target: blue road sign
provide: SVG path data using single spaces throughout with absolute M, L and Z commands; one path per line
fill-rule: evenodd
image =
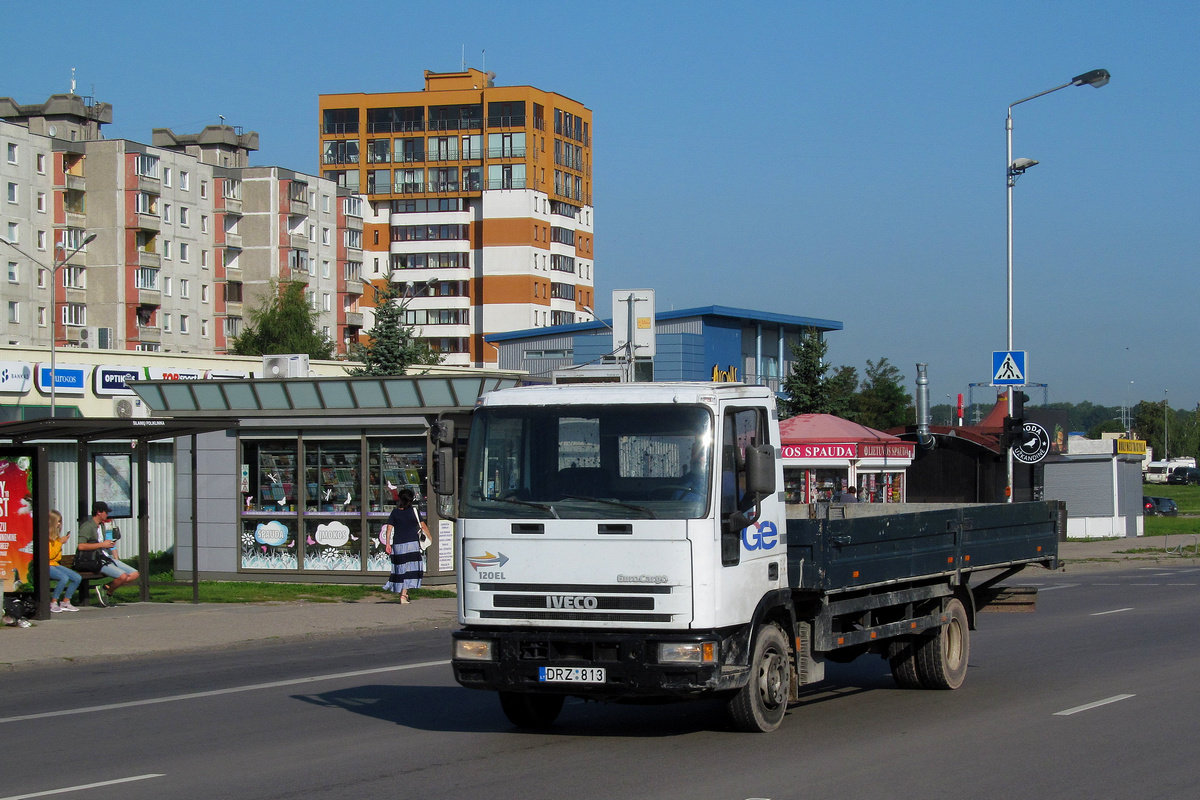
M 994 351 L 992 357 L 992 367 L 993 384 L 1019 386 L 1026 384 L 1026 351 Z

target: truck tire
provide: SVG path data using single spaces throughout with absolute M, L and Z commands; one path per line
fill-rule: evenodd
M 728 710 L 736 729 L 747 732 L 771 732 L 779 726 L 787 709 L 790 692 L 791 670 L 788 646 L 783 632 L 776 623 L 761 626 L 756 633 L 750 665 L 750 679 L 747 685 L 738 690 L 728 703 Z
M 958 689 L 965 679 L 969 657 L 969 625 L 965 609 L 960 600 L 956 598 L 950 600 L 945 609 L 950 619 L 934 634 L 925 639 L 917 648 L 916 668 L 921 684 L 928 689 Z
M 923 687 L 918 672 L 918 649 L 923 640 L 918 638 L 896 639 L 889 643 L 888 659 L 893 677 L 898 687 L 902 689 L 918 689 Z
M 565 695 L 500 691 L 499 696 L 501 707 L 506 716 L 515 726 L 523 728 L 540 729 L 548 728 L 554 723 L 561 711 L 565 699 Z

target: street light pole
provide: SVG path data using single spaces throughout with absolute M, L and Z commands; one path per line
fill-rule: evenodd
M 1025 171 L 1039 162 L 1023 158 L 1014 161 L 1012 151 L 1012 132 L 1013 128 L 1012 111 L 1015 106 L 1070 86 L 1081 86 L 1088 85 L 1099 88 L 1107 84 L 1111 76 L 1107 70 L 1097 69 L 1077 76 L 1069 82 L 1038 93 L 1011 103 L 1008 107 L 1006 121 L 1007 235 L 1007 350 L 1011 352 L 1013 348 L 1013 189 L 1017 178 Z M 1006 502 L 1013 503 L 1013 459 L 1011 445 L 1006 450 L 1007 471 Z M 1015 386 L 1009 385 L 1007 392 L 1006 416 L 1011 416 L 1014 406 Z
M 50 377 L 51 419 L 56 418 L 56 339 L 57 297 L 56 288 L 58 271 L 63 266 L 77 253 L 81 251 L 86 245 L 95 239 L 97 235 L 93 233 L 82 239 L 78 245 L 60 259 L 55 259 L 50 268 L 51 277 L 50 336 Z M 0 239 L 4 243 L 28 259 L 34 264 L 42 266 L 38 260 L 20 248 L 16 244 L 5 239 Z M 57 245 L 56 251 L 63 250 L 62 245 Z

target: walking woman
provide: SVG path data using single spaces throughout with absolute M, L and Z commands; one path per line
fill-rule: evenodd
M 420 536 L 423 525 L 414 504 L 414 493 L 406 487 L 397 493 L 397 504 L 389 516 L 384 532 L 390 543 L 387 548 L 392 565 L 389 581 L 382 586 L 385 590 L 399 593 L 402 605 L 409 603 L 408 589 L 419 588 L 423 575 Z
M 62 546 L 70 537 L 62 534 L 62 516 L 57 510 L 49 510 L 49 578 L 56 582 L 52 591 L 51 611 L 55 613 L 79 611 L 70 601 L 82 580 L 80 574 L 61 565 Z

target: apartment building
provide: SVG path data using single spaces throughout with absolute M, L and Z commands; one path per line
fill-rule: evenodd
M 0 97 L 0 160 L 0 177 L 12 202 L 3 204 L 0 233 L 17 247 L 0 246 L 7 269 L 1 342 L 29 346 L 72 346 L 133 351 L 226 354 L 250 311 L 264 300 L 273 280 L 302 280 L 321 329 L 344 355 L 348 341 L 356 340 L 362 321 L 346 314 L 361 294 L 362 201 L 330 180 L 276 167 L 249 167 L 249 153 L 258 149 L 258 135 L 227 125 L 208 126 L 198 134 L 176 134 L 169 129 L 155 129 L 151 144 L 102 137 L 101 124 L 111 122 L 111 106 L 73 95 L 59 95 L 42 104 L 22 106 Z M 72 254 L 75 247 L 94 235 L 84 248 Z
M 528 86 L 495 86 L 493 74 L 472 69 L 455 73 L 425 72 L 422 92 L 331 94 L 319 96 L 321 175 L 348 191 L 364 193 L 364 278 L 377 285 L 388 279 L 407 283 L 406 322 L 445 356 L 447 365 L 496 365 L 497 349 L 483 338 L 490 333 L 565 324 L 594 318 L 591 111 L 574 99 Z M 368 330 L 371 324 L 369 295 L 358 309 Z

